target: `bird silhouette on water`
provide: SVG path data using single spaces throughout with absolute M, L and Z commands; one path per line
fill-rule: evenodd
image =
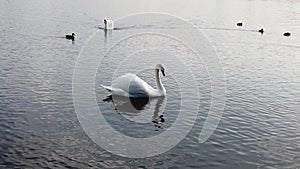
M 238 26 L 242 27 L 244 25 L 242 24 L 244 23 L 241 22 L 237 23 L 237 25 Z
M 292 34 L 290 32 L 286 32 L 282 35 L 286 36 L 290 36 Z
M 65 38 L 73 41 L 75 40 L 75 33 L 70 34 L 72 35 L 66 35 Z
M 262 28 L 259 30 L 257 31 L 260 32 L 262 35 L 264 33 L 264 29 Z

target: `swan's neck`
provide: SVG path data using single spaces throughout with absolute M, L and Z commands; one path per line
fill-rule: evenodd
M 158 90 L 160 90 L 164 91 L 165 89 L 160 79 L 159 70 L 160 69 L 156 69 L 155 72 L 156 82 Z

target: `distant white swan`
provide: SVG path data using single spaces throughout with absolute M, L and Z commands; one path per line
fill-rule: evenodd
M 104 21 L 104 29 L 108 30 L 109 29 L 114 29 L 114 24 L 113 20 L 109 20 L 105 18 Z
M 124 75 L 119 77 L 113 81 L 112 82 L 111 86 L 106 86 L 102 85 L 102 88 L 103 87 L 112 93 L 112 95 L 116 95 L 128 97 L 154 97 L 165 96 L 166 94 L 166 90 L 163 85 L 160 79 L 159 72 L 160 71 L 161 71 L 163 76 L 165 76 L 165 69 L 162 64 L 157 64 L 155 70 L 155 74 L 157 89 L 152 88 L 152 87 L 140 78 L 134 74 L 130 73 L 128 73 Z

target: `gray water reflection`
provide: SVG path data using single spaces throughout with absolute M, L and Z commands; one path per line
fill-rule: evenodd
M 165 97 L 160 97 L 152 98 L 146 97 L 138 98 L 118 96 L 111 96 L 111 95 L 107 97 L 104 101 L 111 101 L 117 112 L 123 115 L 124 117 L 133 122 L 140 123 L 147 123 L 152 122 L 155 126 L 156 127 L 161 128 L 161 127 L 165 121 L 165 119 L 163 115 L 164 113 L 164 109 L 166 105 L 166 101 Z
M 299 168 L 300 137 L 299 132 L 300 63 L 299 14 L 299 1 L 255 0 L 224 1 L 216 0 L 193 0 L 189 2 L 169 0 L 163 1 L 158 0 L 148 1 L 143 0 L 121 1 L 114 0 L 107 2 L 92 0 L 88 2 L 83 1 L 39 0 L 16 1 L 12 0 L 0 0 L 0 7 L 0 155 L 0 168 L 131 168 L 269 168 Z M 199 73 L 201 98 L 199 115 L 195 126 L 188 136 L 175 148 L 164 154 L 146 159 L 128 159 L 113 155 L 105 151 L 92 142 L 82 129 L 75 114 L 72 97 L 72 74 L 78 53 L 90 36 L 97 30 L 96 26 L 106 17 L 115 19 L 133 13 L 146 11 L 160 11 L 183 17 L 201 29 L 210 40 L 220 57 L 224 68 L 227 80 L 227 97 L 225 111 L 220 124 L 213 136 L 205 144 L 198 144 L 197 138 L 208 112 L 210 99 L 209 78 L 204 71 Z M 122 116 L 115 116 L 114 105 L 101 101 L 108 94 L 96 88 L 100 107 L 106 110 L 107 119 L 117 122 L 121 119 L 127 119 Z M 164 129 L 176 118 L 177 96 L 171 95 L 166 106 Z M 261 27 L 265 27 L 266 31 L 263 36 L 255 32 L 234 30 L 236 21 L 244 21 L 246 30 L 256 30 Z M 78 36 L 74 44 L 60 37 L 73 30 Z M 155 135 L 159 133 L 150 121 L 142 130 Z M 114 30 L 112 36 L 107 35 L 107 39 L 115 37 L 127 30 Z M 292 36 L 288 38 L 281 36 L 284 31 L 292 31 Z M 165 85 L 170 89 L 175 89 L 173 81 Z M 119 27 L 135 25 L 137 23 L 128 23 Z M 104 41 L 104 32 L 99 38 Z M 134 123 L 128 120 L 128 126 Z M 109 77 L 105 77 L 106 81 L 110 81 Z M 162 28 L 167 30 L 170 25 Z M 147 24 L 140 29 L 147 28 Z M 146 105 L 144 110 L 148 110 Z

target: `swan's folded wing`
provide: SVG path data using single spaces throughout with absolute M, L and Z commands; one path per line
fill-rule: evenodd
M 123 90 L 122 89 L 114 88 L 110 86 L 106 86 L 102 85 L 101 86 L 110 92 L 114 95 L 118 95 L 122 96 L 129 97 L 129 94 Z

